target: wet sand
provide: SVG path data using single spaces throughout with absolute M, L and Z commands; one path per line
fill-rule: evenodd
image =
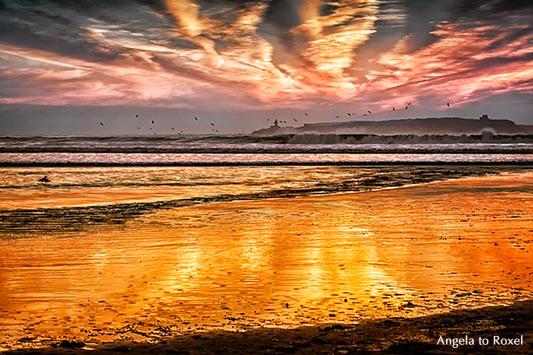
M 489 307 L 471 310 L 456 311 L 444 314 L 413 318 L 392 318 L 385 320 L 364 321 L 358 324 L 345 324 L 333 323 L 289 329 L 275 328 L 261 328 L 243 332 L 217 331 L 180 336 L 155 343 L 116 342 L 104 344 L 88 344 L 77 341 L 57 341 L 46 347 L 5 352 L 5 354 L 84 354 L 103 355 L 116 353 L 139 354 L 308 354 L 485 354 L 531 354 L 533 350 L 533 301 L 522 301 L 509 306 Z M 458 339 L 455 347 L 451 341 L 443 344 L 439 342 L 440 336 L 444 339 Z M 460 345 L 459 340 L 464 338 L 464 343 Z
M 531 313 L 531 302 L 519 303 L 510 308 L 487 308 L 464 314 L 462 310 L 513 303 L 533 298 L 533 219 L 533 173 L 517 173 L 472 178 L 371 192 L 216 203 L 160 210 L 119 225 L 102 224 L 57 238 L 47 236 L 0 240 L 0 301 L 0 350 L 15 350 L 56 346 L 77 347 L 76 342 L 96 349 L 120 346 L 113 350 L 143 353 L 148 348 L 174 353 L 211 353 L 226 341 L 233 353 L 305 353 L 352 352 L 358 349 L 413 353 L 402 348 L 403 343 L 431 348 L 442 330 L 446 334 L 463 334 L 467 331 L 487 337 L 500 330 L 508 335 L 519 329 L 531 344 L 531 322 L 521 312 Z M 456 349 L 438 346 L 435 351 L 455 353 Z

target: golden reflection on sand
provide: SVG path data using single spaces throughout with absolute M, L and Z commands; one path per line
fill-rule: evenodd
M 533 173 L 470 178 L 403 188 L 361 193 L 218 203 L 163 210 L 129 221 L 124 225 L 91 228 L 64 238 L 40 237 L 0 241 L 0 337 L 8 345 L 23 337 L 32 337 L 36 342 L 65 337 L 97 342 L 125 339 L 149 341 L 186 332 L 219 328 L 239 330 L 262 326 L 293 326 L 326 322 L 353 322 L 365 318 L 418 315 L 504 303 L 533 296 L 532 278 L 533 202 L 531 190 Z

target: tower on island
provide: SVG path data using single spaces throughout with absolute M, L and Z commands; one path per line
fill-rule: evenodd
M 478 118 L 482 121 L 488 121 L 490 120 L 488 115 L 486 114 L 484 114 Z

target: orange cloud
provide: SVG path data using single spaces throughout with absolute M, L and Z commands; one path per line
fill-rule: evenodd
M 9 69 L 4 69 L 2 73 L 3 77 L 24 82 L 23 95 L 11 96 L 0 98 L 0 103 L 19 103 L 53 105 L 75 104 L 80 105 L 108 105 L 125 104 L 133 102 L 145 103 L 164 98 L 185 98 L 194 96 L 195 89 L 199 91 L 206 88 L 206 84 L 185 79 L 180 79 L 179 85 L 174 75 L 161 71 L 156 71 L 154 67 L 128 59 L 119 61 L 115 63 L 97 63 L 61 56 L 50 52 L 0 45 L 0 51 L 3 61 L 7 62 Z M 25 64 L 22 68 L 19 63 L 22 58 Z M 179 101 L 176 106 L 180 106 Z
M 528 25 L 497 25 L 485 23 L 440 23 L 433 30 L 434 42 L 416 50 L 409 47 L 409 35 L 403 38 L 391 49 L 384 53 L 375 52 L 375 58 L 365 65 L 358 62 L 357 52 L 378 30 L 377 21 L 391 18 L 396 27 L 402 25 L 404 17 L 396 8 L 380 14 L 379 0 L 343 0 L 333 3 L 316 0 L 303 0 L 298 7 L 299 23 L 282 34 L 283 45 L 260 35 L 260 27 L 265 24 L 265 15 L 270 8 L 266 2 L 220 2 L 205 10 L 194 0 L 166 0 L 164 12 L 157 17 L 163 24 L 158 27 L 133 28 L 110 25 L 94 20 L 85 22 L 81 28 L 85 40 L 103 53 L 118 53 L 106 61 L 94 61 L 61 55 L 56 52 L 0 43 L 0 75 L 6 81 L 13 83 L 12 88 L 3 91 L 0 103 L 103 105 L 145 104 L 169 107 L 184 107 L 203 100 L 219 98 L 219 104 L 251 108 L 302 107 L 314 102 L 373 103 L 387 110 L 391 106 L 402 107 L 408 101 L 416 102 L 417 97 L 434 97 L 440 106 L 451 100 L 456 107 L 500 93 L 533 90 L 533 63 L 531 58 L 533 38 Z M 364 72 L 356 78 L 352 76 L 353 71 Z M 330 7 L 328 11 L 323 11 L 324 4 Z M 275 60 L 275 53 L 283 53 Z
M 464 28 L 457 24 L 442 23 L 432 34 L 439 38 L 434 43 L 410 54 L 407 44 L 408 40 L 407 36 L 398 42 L 394 49 L 380 56 L 376 62 L 382 67 L 368 73 L 368 94 L 389 95 L 387 106 L 394 105 L 398 106 L 405 102 L 405 97 L 414 99 L 418 96 L 434 96 L 443 105 L 450 101 L 457 105 L 462 105 L 488 97 L 492 95 L 512 91 L 533 90 L 533 61 L 529 55 L 533 35 L 526 34 L 492 49 L 492 47 L 506 36 L 507 31 L 519 30 L 523 27 L 501 29 L 495 26 L 481 26 Z

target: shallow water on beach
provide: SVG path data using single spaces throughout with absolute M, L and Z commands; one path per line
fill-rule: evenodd
M 299 195 L 290 197 L 234 199 L 195 204 L 146 209 L 116 223 L 110 220 L 63 232 L 49 224 L 40 232 L 36 223 L 32 232 L 12 230 L 0 240 L 0 343 L 6 348 L 36 346 L 61 339 L 78 339 L 88 343 L 123 340 L 154 341 L 178 334 L 216 329 L 243 330 L 261 326 L 290 327 L 328 322 L 347 323 L 373 318 L 412 316 L 507 303 L 515 300 L 533 298 L 533 172 L 515 172 L 491 176 L 471 176 L 455 180 L 427 183 L 400 188 L 339 194 Z M 257 180 L 261 174 L 271 177 L 270 172 L 256 168 Z M 279 179 L 288 172 L 282 169 Z M 33 202 L 42 203 L 39 196 Z
M 369 190 L 460 178 L 466 176 L 489 174 L 512 171 L 526 171 L 528 166 L 470 166 L 466 165 L 448 166 L 409 166 L 284 166 L 168 167 L 24 167 L 0 168 L 0 211 L 29 210 L 43 209 L 41 215 L 50 214 L 51 209 L 127 204 L 141 208 L 141 204 L 206 199 L 220 201 L 227 201 L 244 198 L 253 199 Z M 44 184 L 38 180 L 46 175 L 50 181 Z

